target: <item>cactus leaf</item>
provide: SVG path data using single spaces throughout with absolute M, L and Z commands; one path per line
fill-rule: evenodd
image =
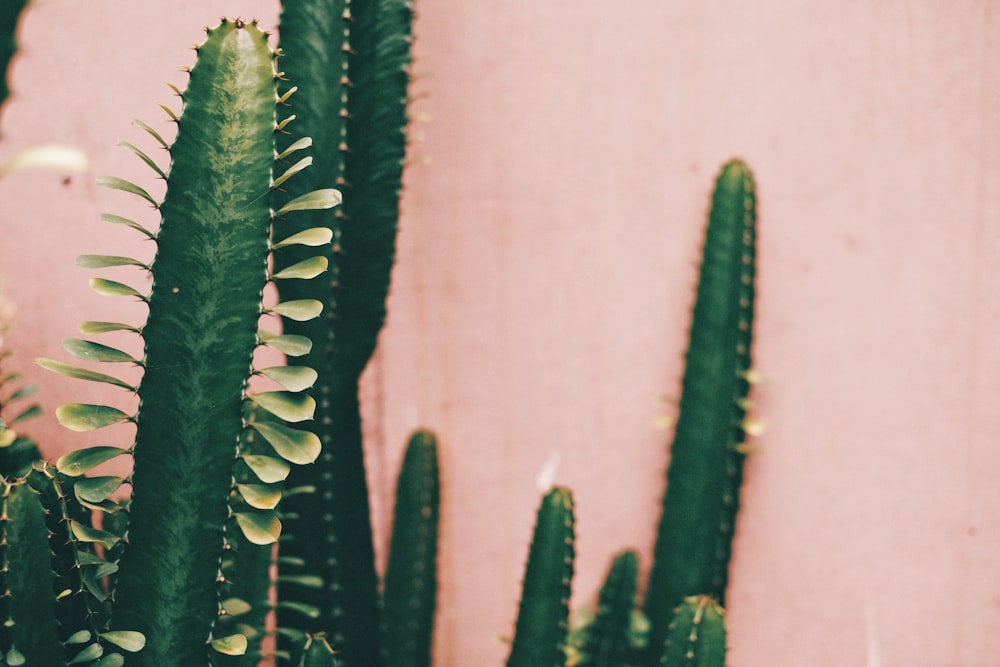
M 281 498 L 281 490 L 270 485 L 252 484 L 237 484 L 237 489 L 244 501 L 250 506 L 256 509 L 270 510 L 276 507 Z
M 319 438 L 311 432 L 294 429 L 282 425 L 264 422 L 254 422 L 250 425 L 267 440 L 278 454 L 287 461 L 301 465 L 313 463 L 319 455 L 322 447 Z
M 102 344 L 80 339 L 68 339 L 63 341 L 63 348 L 71 354 L 84 361 L 91 361 L 117 363 L 123 363 L 127 362 L 138 363 L 138 360 L 121 350 Z
M 258 372 L 271 379 L 289 391 L 297 392 L 306 390 L 313 386 L 318 376 L 317 372 L 313 369 L 305 366 L 278 366 L 264 369 Z
M 93 503 L 101 503 L 106 500 L 116 492 L 125 481 L 123 477 L 109 476 L 100 476 L 81 479 L 73 485 L 73 490 L 75 494 L 82 502 Z
M 132 220 L 116 215 L 105 213 L 101 214 L 101 220 L 114 224 L 119 224 L 129 227 L 138 231 L 151 239 L 155 239 L 155 234 L 140 224 Z
M 138 298 L 145 301 L 147 297 L 128 285 L 119 282 L 101 278 L 90 278 L 90 287 L 99 294 L 107 296 L 129 296 Z
M 308 337 L 290 334 L 284 335 L 277 335 L 269 332 L 261 331 L 258 336 L 263 344 L 274 348 L 288 356 L 297 357 L 306 355 L 312 350 L 312 342 Z
M 244 454 L 240 456 L 254 474 L 264 483 L 276 483 L 286 479 L 290 471 L 290 467 L 286 461 L 279 458 L 262 455 Z
M 42 411 L 39 405 L 32 405 L 14 416 L 9 422 L 10 425 L 16 424 L 27 419 L 38 416 Z
M 137 328 L 131 325 L 121 323 L 101 321 L 85 321 L 78 324 L 78 329 L 81 333 L 88 334 L 96 334 L 114 331 L 127 331 L 138 332 Z
M 248 646 L 248 638 L 240 633 L 228 636 L 214 639 L 211 642 L 212 649 L 221 654 L 232 656 L 241 656 L 246 654 Z
M 329 260 L 325 257 L 321 256 L 317 256 L 302 261 L 279 271 L 273 274 L 272 278 L 277 279 L 309 279 L 314 278 L 328 270 Z
M 280 208 L 275 215 L 275 217 L 280 217 L 292 211 L 317 210 L 330 209 L 340 204 L 342 200 L 342 196 L 340 191 L 332 188 L 315 190 L 295 198 Z
M 108 446 L 99 446 L 66 453 L 56 461 L 56 469 L 62 474 L 72 477 L 81 475 L 97 466 L 121 455 L 128 453 L 127 449 Z
M 90 641 L 92 634 L 89 630 L 82 630 L 72 634 L 71 636 L 66 639 L 64 643 L 70 645 L 81 644 Z
M 277 188 L 279 187 L 290 178 L 299 172 L 312 165 L 313 161 L 312 155 L 307 157 L 303 158 L 287 169 L 284 173 L 274 180 L 271 188 Z
M 323 311 L 323 305 L 320 301 L 312 299 L 301 299 L 288 301 L 277 304 L 268 310 L 291 320 L 298 321 L 307 321 L 315 318 Z
M 67 664 L 72 665 L 94 660 L 102 656 L 104 651 L 100 644 L 95 643 L 88 646 L 75 655 Z
M 131 182 L 117 177 L 107 176 L 97 178 L 97 185 L 103 187 L 118 190 L 139 196 L 152 204 L 154 208 L 158 208 L 159 204 L 146 190 Z
M 166 173 L 145 153 L 130 143 L 125 141 L 119 141 L 118 145 L 127 149 L 138 157 L 152 169 L 162 178 L 166 179 Z
M 319 618 L 321 615 L 320 609 L 313 605 L 291 601 L 278 601 L 277 608 L 285 609 L 294 611 L 306 617 L 314 619 Z
M 45 358 L 40 358 L 36 360 L 36 364 L 43 368 L 72 378 L 103 383 L 115 385 L 131 391 L 136 390 L 133 386 L 121 380 L 105 374 L 81 368 L 54 360 Z
M 240 512 L 235 514 L 236 521 L 247 540 L 254 544 L 261 545 L 272 544 L 278 540 L 281 530 L 281 523 L 273 512 Z
M 314 398 L 305 394 L 280 391 L 258 393 L 250 398 L 258 407 L 287 422 L 299 422 L 311 420 L 314 415 L 316 404 Z
M 116 653 L 106 655 L 90 667 L 122 667 L 125 663 L 124 657 L 120 654 Z
M 130 415 L 116 408 L 109 406 L 90 404 L 73 403 L 63 405 L 56 409 L 56 417 L 60 424 L 73 431 L 84 432 L 101 428 L 132 419 Z
M 116 545 L 122 538 L 108 531 L 93 528 L 74 520 L 70 520 L 70 527 L 75 537 L 82 542 L 94 543 L 99 545 L 106 549 L 110 549 Z
M 94 404 L 71 403 L 63 405 L 56 409 L 56 417 L 60 424 L 73 431 L 84 432 L 101 428 L 132 419 L 130 415 L 114 407 Z
M 311 147 L 313 142 L 311 137 L 303 137 L 294 142 L 283 151 L 275 157 L 278 160 L 283 160 L 296 151 Z
M 227 616 L 233 617 L 249 613 L 253 609 L 251 605 L 242 599 L 233 597 L 234 598 L 228 598 L 220 603 L 220 606 Z
M 324 584 L 323 580 L 321 577 L 314 575 L 280 575 L 278 578 L 281 582 L 288 583 L 309 588 L 320 589 Z
M 132 258 L 121 256 L 87 254 L 76 257 L 76 264 L 84 268 L 96 269 L 120 266 L 137 266 L 145 269 L 149 268 L 147 264 Z
M 141 633 L 133 631 L 108 631 L 100 634 L 101 638 L 106 641 L 117 646 L 122 649 L 129 652 L 138 652 L 145 646 L 146 640 L 145 636 Z
M 143 122 L 137 119 L 133 119 L 132 124 L 144 130 L 165 149 L 169 149 L 169 145 L 167 143 L 158 132 Z
M 324 245 L 330 243 L 333 237 L 333 231 L 325 227 L 314 227 L 292 235 L 273 245 L 272 248 L 276 249 L 294 245 L 300 245 L 314 247 Z

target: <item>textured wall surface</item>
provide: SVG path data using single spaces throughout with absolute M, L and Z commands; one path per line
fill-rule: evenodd
M 760 208 L 759 292 L 754 364 L 767 381 L 756 389 L 754 413 L 769 425 L 749 457 L 730 588 L 731 664 L 738 666 L 988 667 L 1000 656 L 1000 447 L 1000 13 L 995 3 L 808 2 L 478 2 L 418 0 L 412 139 L 389 321 L 365 384 L 365 415 L 380 544 L 384 543 L 396 465 L 408 430 L 422 424 L 438 431 L 443 448 L 442 576 L 436 649 L 437 666 L 501 665 L 507 649 L 495 639 L 511 631 L 542 469 L 555 462 L 555 480 L 576 490 L 579 545 L 575 605 L 590 601 L 613 551 L 633 544 L 648 558 L 662 490 L 669 432 L 660 426 L 678 386 L 697 257 L 712 177 L 727 157 L 742 156 L 757 170 Z M 14 364 L 42 385 L 46 416 L 30 428 L 50 454 L 123 433 L 68 434 L 50 416 L 60 402 L 96 400 L 93 387 L 44 374 L 29 363 L 36 356 L 64 358 L 58 347 L 81 319 L 141 318 L 141 310 L 90 293 L 77 253 L 149 253 L 135 235 L 99 221 L 101 211 L 152 217 L 116 193 L 95 188 L 94 177 L 112 173 L 156 188 L 142 164 L 114 144 L 121 139 L 153 148 L 130 120 L 137 116 L 167 134 L 170 125 L 155 103 L 171 101 L 164 80 L 181 84 L 201 27 L 226 14 L 276 23 L 277 4 L 260 0 L 191 1 L 51 0 L 34 8 L 22 26 L 23 51 L 13 68 L 13 98 L 3 117 L 0 158 L 39 141 L 59 141 L 82 147 L 92 159 L 86 174 L 20 173 L 0 179 L 0 270 L 6 294 L 20 309 L 8 343 L 18 354 Z

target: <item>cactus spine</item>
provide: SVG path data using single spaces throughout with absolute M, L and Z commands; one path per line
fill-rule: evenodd
M 751 334 L 753 316 L 756 225 L 754 180 L 747 165 L 735 160 L 725 164 L 716 182 L 705 240 L 700 278 L 694 307 L 680 405 L 667 475 L 668 479 L 645 604 L 651 627 L 650 644 L 643 665 L 655 665 L 666 635 L 671 611 L 689 595 L 708 595 L 722 602 L 724 598 L 733 531 L 739 499 L 746 435 L 744 425 L 749 385 Z
M 544 495 L 539 508 L 526 567 L 518 616 L 507 667 L 560 667 L 564 664 L 568 625 L 569 603 L 574 562 L 574 511 L 571 491 L 565 488 L 555 486 Z

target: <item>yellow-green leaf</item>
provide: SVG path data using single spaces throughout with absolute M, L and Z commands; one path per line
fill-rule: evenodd
M 100 660 L 92 665 L 92 667 L 123 667 L 125 661 L 122 655 L 117 653 L 113 653 L 105 656 Z
M 246 653 L 248 646 L 248 640 L 243 634 L 235 634 L 229 636 L 213 639 L 210 644 L 214 650 L 225 655 L 236 656 L 241 656 Z
M 121 350 L 102 344 L 80 339 L 67 339 L 63 341 L 64 349 L 78 358 L 87 361 L 122 363 L 126 362 L 139 363 L 135 358 Z
M 120 224 L 132 228 L 150 238 L 155 238 L 155 234 L 138 223 L 132 220 L 116 215 L 104 213 L 100 216 L 103 221 L 115 224 Z
M 342 200 L 341 192 L 333 188 L 316 190 L 298 197 L 289 202 L 278 211 L 274 216 L 279 217 L 289 212 L 303 210 L 315 210 L 332 208 L 340 204 Z
M 112 331 L 129 331 L 138 332 L 137 328 L 128 324 L 102 321 L 85 321 L 78 324 L 78 329 L 81 333 L 88 334 L 95 334 L 104 333 Z
M 90 404 L 73 403 L 60 406 L 56 411 L 57 420 L 65 427 L 74 431 L 83 432 L 101 428 L 132 419 L 128 414 L 116 408 L 100 405 Z
M 270 456 L 245 454 L 240 456 L 261 482 L 268 483 L 275 483 L 285 480 L 290 472 L 290 467 L 286 461 Z
M 327 244 L 331 242 L 333 237 L 333 231 L 325 227 L 316 227 L 307 229 L 301 232 L 292 235 L 273 245 L 272 248 L 277 249 L 293 245 L 299 245 L 311 247 L 315 247 Z
M 238 484 L 237 489 L 243 499 L 247 504 L 256 509 L 269 510 L 275 508 L 280 500 L 282 495 L 280 487 L 260 484 Z
M 104 640 L 128 652 L 138 652 L 146 645 L 146 637 L 141 632 L 133 631 L 118 630 L 101 633 L 99 636 Z
M 312 348 L 312 342 L 308 337 L 290 334 L 284 335 L 276 335 L 269 332 L 261 331 L 259 334 L 260 339 L 263 344 L 274 348 L 286 355 L 294 357 L 303 356 L 309 353 Z
M 143 268 L 150 268 L 144 263 L 131 257 L 109 255 L 85 254 L 76 257 L 76 264 L 84 268 L 96 269 L 120 266 L 137 266 Z
M 135 289 L 120 282 L 96 277 L 90 279 L 90 285 L 93 290 L 99 294 L 107 296 L 130 296 L 145 300 L 148 298 Z
M 276 188 L 280 187 L 286 181 L 297 173 L 312 165 L 313 159 L 310 155 L 307 157 L 303 158 L 287 169 L 282 175 L 275 179 L 271 187 Z
M 100 186 L 118 190 L 137 195 L 148 201 L 155 207 L 159 206 L 158 202 L 145 190 L 139 186 L 126 180 L 115 177 L 106 176 L 97 179 L 97 185 Z
M 130 151 L 142 160 L 162 178 L 166 179 L 166 174 L 147 154 L 128 142 L 119 140 L 118 145 L 123 147 Z
M 311 137 L 305 137 L 296 141 L 287 148 L 281 153 L 277 155 L 277 160 L 283 160 L 293 153 L 299 150 L 313 146 L 313 141 Z
M 227 616 L 234 617 L 250 612 L 253 609 L 251 605 L 241 598 L 234 597 L 224 600 L 220 603 Z
M 64 455 L 56 461 L 56 468 L 60 473 L 72 477 L 78 476 L 105 462 L 128 452 L 128 450 L 116 447 L 106 446 L 98 446 L 90 448 L 74 451 Z
M 263 422 L 255 422 L 251 426 L 271 444 L 277 454 L 289 462 L 300 464 L 306 464 L 313 463 L 319 455 L 322 447 L 319 438 L 311 432 L 294 429 L 283 425 Z
M 313 419 L 316 404 L 313 398 L 305 394 L 280 391 L 258 393 L 250 398 L 256 405 L 275 416 L 285 421 L 292 422 L 299 422 Z
M 35 361 L 41 367 L 53 372 L 77 379 L 110 384 L 134 391 L 134 387 L 123 381 L 105 374 L 81 368 L 46 358 L 40 358 Z
M 326 271 L 329 263 L 327 257 L 317 256 L 299 262 L 293 265 L 279 271 L 271 277 L 275 279 L 312 279 Z
M 90 645 L 82 650 L 73 658 L 67 664 L 71 665 L 93 660 L 103 655 L 103 649 L 100 645 L 95 643 Z
M 273 512 L 241 512 L 235 514 L 236 521 L 247 540 L 254 544 L 261 545 L 272 544 L 278 540 L 281 530 L 281 523 Z
M 297 321 L 307 321 L 315 318 L 322 312 L 323 306 L 320 301 L 311 299 L 303 299 L 301 300 L 293 300 L 280 303 L 271 308 L 271 311 L 289 319 Z
M 314 369 L 303 366 L 277 366 L 261 370 L 260 374 L 271 379 L 286 389 L 293 392 L 303 391 L 313 386 L 319 376 Z

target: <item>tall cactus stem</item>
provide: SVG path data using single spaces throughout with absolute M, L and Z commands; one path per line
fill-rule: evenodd
M 680 404 L 667 475 L 667 483 L 645 605 L 651 625 L 650 645 L 645 665 L 651 667 L 656 647 L 662 646 L 672 610 L 687 596 L 705 594 L 723 602 L 743 469 L 746 413 L 754 295 L 756 224 L 755 186 L 750 170 L 744 163 L 734 159 L 722 167 L 713 193 L 690 332 Z
M 129 528 L 115 595 L 113 626 L 141 631 L 149 642 L 133 660 L 133 665 L 206 664 L 213 627 L 219 611 L 217 590 L 239 435 L 243 429 L 243 402 L 250 371 L 267 272 L 271 215 L 269 197 L 274 156 L 275 73 L 267 36 L 254 25 L 225 21 L 199 46 L 197 64 L 192 68 L 171 156 L 172 164 L 164 198 L 147 324 L 142 330 L 145 343 L 145 373 L 138 390 L 140 401 L 135 441 Z

